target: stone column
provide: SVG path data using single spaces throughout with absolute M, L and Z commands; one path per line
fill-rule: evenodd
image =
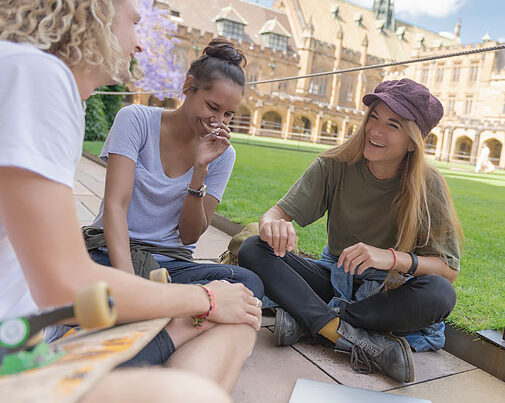
M 365 71 L 361 70 L 358 75 L 357 81 L 355 103 L 355 108 L 358 110 L 362 110 L 364 107 L 361 100 L 366 88 L 365 83 L 366 79 L 366 75 Z M 367 63 L 367 58 L 368 38 L 366 34 L 361 44 L 361 50 L 360 65 L 364 67 Z
M 484 130 L 475 130 L 474 140 L 472 146 L 470 160 L 470 164 L 476 165 L 475 164 L 477 160 L 480 147 L 480 140 L 481 134 Z
M 282 132 L 282 139 L 286 139 L 290 137 L 291 126 L 293 121 L 294 113 L 294 106 L 290 106 L 288 109 L 285 123 Z
M 302 47 L 299 49 L 300 61 L 299 63 L 300 67 L 299 75 L 306 75 L 312 73 L 312 69 L 314 56 L 313 43 L 314 35 L 314 27 L 311 20 L 302 31 Z M 297 80 L 297 87 L 296 92 L 300 94 L 306 94 L 308 91 L 310 83 L 311 78 L 306 78 Z
M 318 139 L 319 139 L 323 121 L 322 116 L 323 118 L 322 112 L 318 113 L 316 117 L 316 121 L 311 133 L 311 142 L 316 143 L 317 143 Z
M 343 31 L 340 25 L 337 35 L 337 40 L 335 54 L 335 60 L 333 68 L 336 72 L 341 66 L 342 55 L 343 45 Z M 340 74 L 334 74 L 332 80 L 332 90 L 330 100 L 330 105 L 338 105 L 339 101 L 340 91 L 341 85 Z
M 262 115 L 261 110 L 261 106 L 257 104 L 254 110 L 252 119 L 251 124 L 250 134 L 254 137 L 254 136 L 258 135 L 261 128 L 261 121 Z
M 339 134 L 337 144 L 341 144 L 345 141 L 345 137 L 348 129 L 349 124 L 349 120 L 347 118 L 345 119 L 344 119 L 341 131 Z
M 442 160 L 445 161 L 449 162 L 451 159 L 452 149 L 453 135 L 456 128 L 453 127 L 448 130 L 448 134 L 446 140 L 445 148 L 444 153 Z

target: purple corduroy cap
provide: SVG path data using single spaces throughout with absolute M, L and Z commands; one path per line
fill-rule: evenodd
M 444 112 L 443 106 L 439 100 L 431 94 L 427 87 L 412 80 L 405 78 L 400 80 L 385 81 L 381 83 L 375 88 L 374 93 L 366 94 L 363 98 L 363 103 L 367 106 L 371 105 L 375 100 L 381 100 L 394 112 L 405 119 L 415 121 L 419 127 L 424 138 L 426 138 L 431 131 L 439 122 L 443 116 Z

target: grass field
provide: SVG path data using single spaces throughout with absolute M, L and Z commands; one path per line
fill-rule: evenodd
M 475 174 L 470 166 L 466 165 L 442 163 L 435 160 L 434 164 L 442 171 L 448 182 L 465 234 L 465 242 L 461 264 L 461 273 L 455 284 L 459 301 L 449 319 L 450 323 L 470 333 L 486 328 L 503 329 L 505 322 L 505 173 L 501 171 L 490 174 Z M 288 143 L 289 149 L 284 149 L 280 140 L 270 139 L 254 139 L 244 136 L 236 135 L 233 141 L 237 154 L 237 160 L 222 202 L 218 208 L 218 212 L 236 222 L 244 224 L 255 221 L 270 207 L 279 200 L 315 157 L 326 147 L 297 142 Z M 326 220 L 324 218 L 305 228 L 297 228 L 300 241 L 300 250 L 317 257 L 326 242 Z M 102 143 L 91 143 L 85 142 L 85 149 L 95 154 L 100 151 Z

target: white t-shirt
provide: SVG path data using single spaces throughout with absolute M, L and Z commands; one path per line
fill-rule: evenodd
M 79 93 L 73 74 L 67 66 L 55 56 L 43 52 L 28 44 L 18 44 L 0 40 L 0 166 L 12 166 L 26 169 L 69 187 L 73 186 L 75 167 L 81 155 L 84 130 L 84 115 Z M 0 320 L 34 311 L 37 307 L 30 294 L 29 288 L 15 253 L 7 235 L 0 216 Z

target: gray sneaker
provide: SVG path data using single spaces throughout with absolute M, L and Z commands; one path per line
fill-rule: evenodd
M 275 344 L 279 346 L 289 346 L 298 342 L 302 337 L 310 335 L 309 329 L 301 325 L 285 310 L 279 307 L 276 312 L 274 331 L 274 336 Z
M 340 320 L 339 328 L 337 331 L 345 340 L 351 344 L 351 366 L 355 372 L 369 374 L 376 370 L 400 382 L 414 382 L 414 368 L 412 352 L 408 343 L 404 338 L 372 331 L 356 328 L 344 321 Z M 339 351 L 348 351 L 349 344 L 342 341 L 336 346 Z

